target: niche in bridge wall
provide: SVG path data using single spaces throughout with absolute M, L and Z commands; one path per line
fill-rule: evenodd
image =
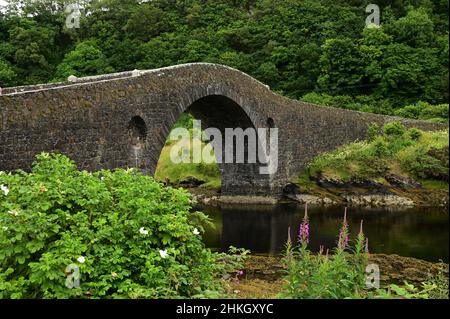
M 130 149 L 130 166 L 139 168 L 144 166 L 144 162 L 143 157 L 146 139 L 147 137 L 147 127 L 145 121 L 139 116 L 134 116 L 130 121 L 128 125 L 128 142 Z

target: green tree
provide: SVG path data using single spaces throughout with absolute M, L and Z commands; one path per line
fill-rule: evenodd
M 9 31 L 10 37 L 10 42 L 16 49 L 14 57 L 14 61 L 19 70 L 19 74 L 22 78 L 24 83 L 28 83 L 45 82 L 51 75 L 54 69 L 54 62 L 56 58 L 55 49 L 55 41 L 56 31 L 51 28 L 39 26 L 35 20 L 27 19 L 22 19 L 18 25 L 14 27 Z
M 151 4 L 146 3 L 138 7 L 133 8 L 130 16 L 127 22 L 123 28 L 128 35 L 135 39 L 145 42 L 149 40 L 153 37 L 157 36 L 162 33 L 166 29 L 165 16 L 164 12 L 160 9 L 156 7 Z
M 109 64 L 107 59 L 100 49 L 99 49 L 94 41 L 86 41 L 77 45 L 74 50 L 69 52 L 64 58 L 61 64 L 58 65 L 56 75 L 56 79 L 62 80 L 67 79 L 68 76 L 73 75 L 81 77 L 82 76 L 94 75 L 113 72 L 114 70 Z
M 321 74 L 318 80 L 319 86 L 334 93 L 354 92 L 361 83 L 362 75 L 362 68 L 360 52 L 354 41 L 348 38 L 339 38 L 335 39 L 326 40 L 324 45 L 322 47 L 322 55 L 320 59 Z
M 390 25 L 388 25 L 388 32 L 394 35 L 395 42 L 404 43 L 413 47 L 426 47 L 435 40 L 434 25 L 432 20 L 424 9 L 413 9 L 408 12 L 406 16 L 397 20 Z
M 17 75 L 13 69 L 13 68 L 8 62 L 3 60 L 0 57 L 0 87 L 14 86 L 13 85 L 15 80 L 17 76 Z

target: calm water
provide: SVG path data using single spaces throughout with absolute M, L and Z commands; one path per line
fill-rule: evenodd
M 360 221 L 364 220 L 365 235 L 369 237 L 370 252 L 375 253 L 397 254 L 432 261 L 449 261 L 449 215 L 445 209 L 437 208 L 418 208 L 402 210 L 382 209 L 350 208 L 348 215 L 352 239 L 358 234 Z M 287 239 L 287 230 L 290 225 L 292 238 L 296 238 L 296 234 L 304 213 L 304 206 L 292 204 L 283 204 L 276 206 L 228 206 L 220 208 L 206 207 L 197 208 L 208 214 L 215 224 L 215 228 L 208 229 L 204 237 L 208 247 L 227 251 L 228 246 L 242 247 L 250 250 L 254 253 L 263 253 L 276 254 L 281 252 Z M 311 245 L 312 250 L 318 250 L 320 245 L 330 248 L 334 248 L 345 208 L 315 208 L 311 207 L 309 211 L 311 232 Z

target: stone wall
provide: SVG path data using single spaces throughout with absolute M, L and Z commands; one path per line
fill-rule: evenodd
M 183 65 L 155 70 L 136 72 L 127 72 L 115 75 L 79 79 L 78 82 L 5 89 L 0 97 L 0 170 L 29 169 L 37 153 L 44 151 L 58 151 L 68 155 L 83 169 L 89 170 L 138 167 L 148 174 L 153 174 L 166 139 L 178 117 L 188 109 L 211 126 L 218 127 L 228 125 L 261 128 L 271 125 L 279 128 L 279 170 L 271 176 L 257 174 L 260 165 L 251 164 L 222 165 L 223 193 L 227 195 L 250 195 L 279 194 L 283 186 L 294 176 L 315 156 L 349 142 L 366 137 L 368 124 L 375 122 L 381 125 L 394 120 L 400 120 L 408 126 L 431 130 L 444 129 L 445 125 L 396 118 L 314 105 L 288 99 L 275 94 L 266 86 L 242 72 L 220 65 L 199 63 Z M 133 124 L 143 121 L 144 127 Z

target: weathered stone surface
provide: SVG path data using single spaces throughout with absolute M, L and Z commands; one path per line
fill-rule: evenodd
M 181 186 L 186 187 L 197 187 L 202 185 L 206 183 L 207 182 L 203 181 L 191 176 L 188 177 L 179 183 Z
M 404 197 L 396 195 L 389 195 L 375 194 L 371 195 L 363 194 L 351 194 L 343 196 L 347 203 L 352 206 L 373 207 L 411 207 L 415 206 L 414 201 L 409 198 Z
M 337 204 L 337 202 L 327 197 L 322 197 L 314 195 L 306 194 L 297 194 L 294 199 L 300 203 L 301 204 L 316 205 L 325 206 L 329 206 Z
M 385 178 L 392 186 L 399 187 L 407 189 L 408 188 L 414 188 L 419 189 L 417 188 L 422 188 L 422 185 L 418 182 L 411 178 L 400 176 L 393 174 L 389 174 L 385 176 Z
M 220 65 L 199 63 L 183 65 L 155 70 L 123 73 L 77 79 L 74 83 L 62 83 L 4 89 L 0 99 L 0 170 L 29 169 L 37 153 L 44 151 L 58 151 L 67 155 L 77 162 L 80 168 L 89 170 L 138 167 L 148 174 L 153 174 L 166 139 L 175 122 L 183 112 L 189 111 L 204 122 L 204 128 L 216 127 L 223 131 L 225 127 L 258 128 L 279 127 L 279 167 L 277 172 L 271 175 L 259 175 L 260 164 L 232 164 L 220 165 L 222 176 L 222 194 L 227 195 L 281 195 L 283 187 L 315 156 L 349 142 L 366 138 L 368 125 L 374 121 L 380 125 L 398 119 L 409 127 L 417 127 L 428 130 L 443 129 L 443 125 L 319 106 L 288 99 L 271 92 L 269 88 L 242 72 Z
M 357 187 L 366 188 L 371 188 L 380 190 L 384 189 L 384 185 L 371 180 L 361 179 L 352 179 L 349 181 L 344 181 L 340 179 L 328 178 L 321 176 L 311 176 L 311 180 L 315 181 L 318 186 L 326 188 L 359 188 Z

